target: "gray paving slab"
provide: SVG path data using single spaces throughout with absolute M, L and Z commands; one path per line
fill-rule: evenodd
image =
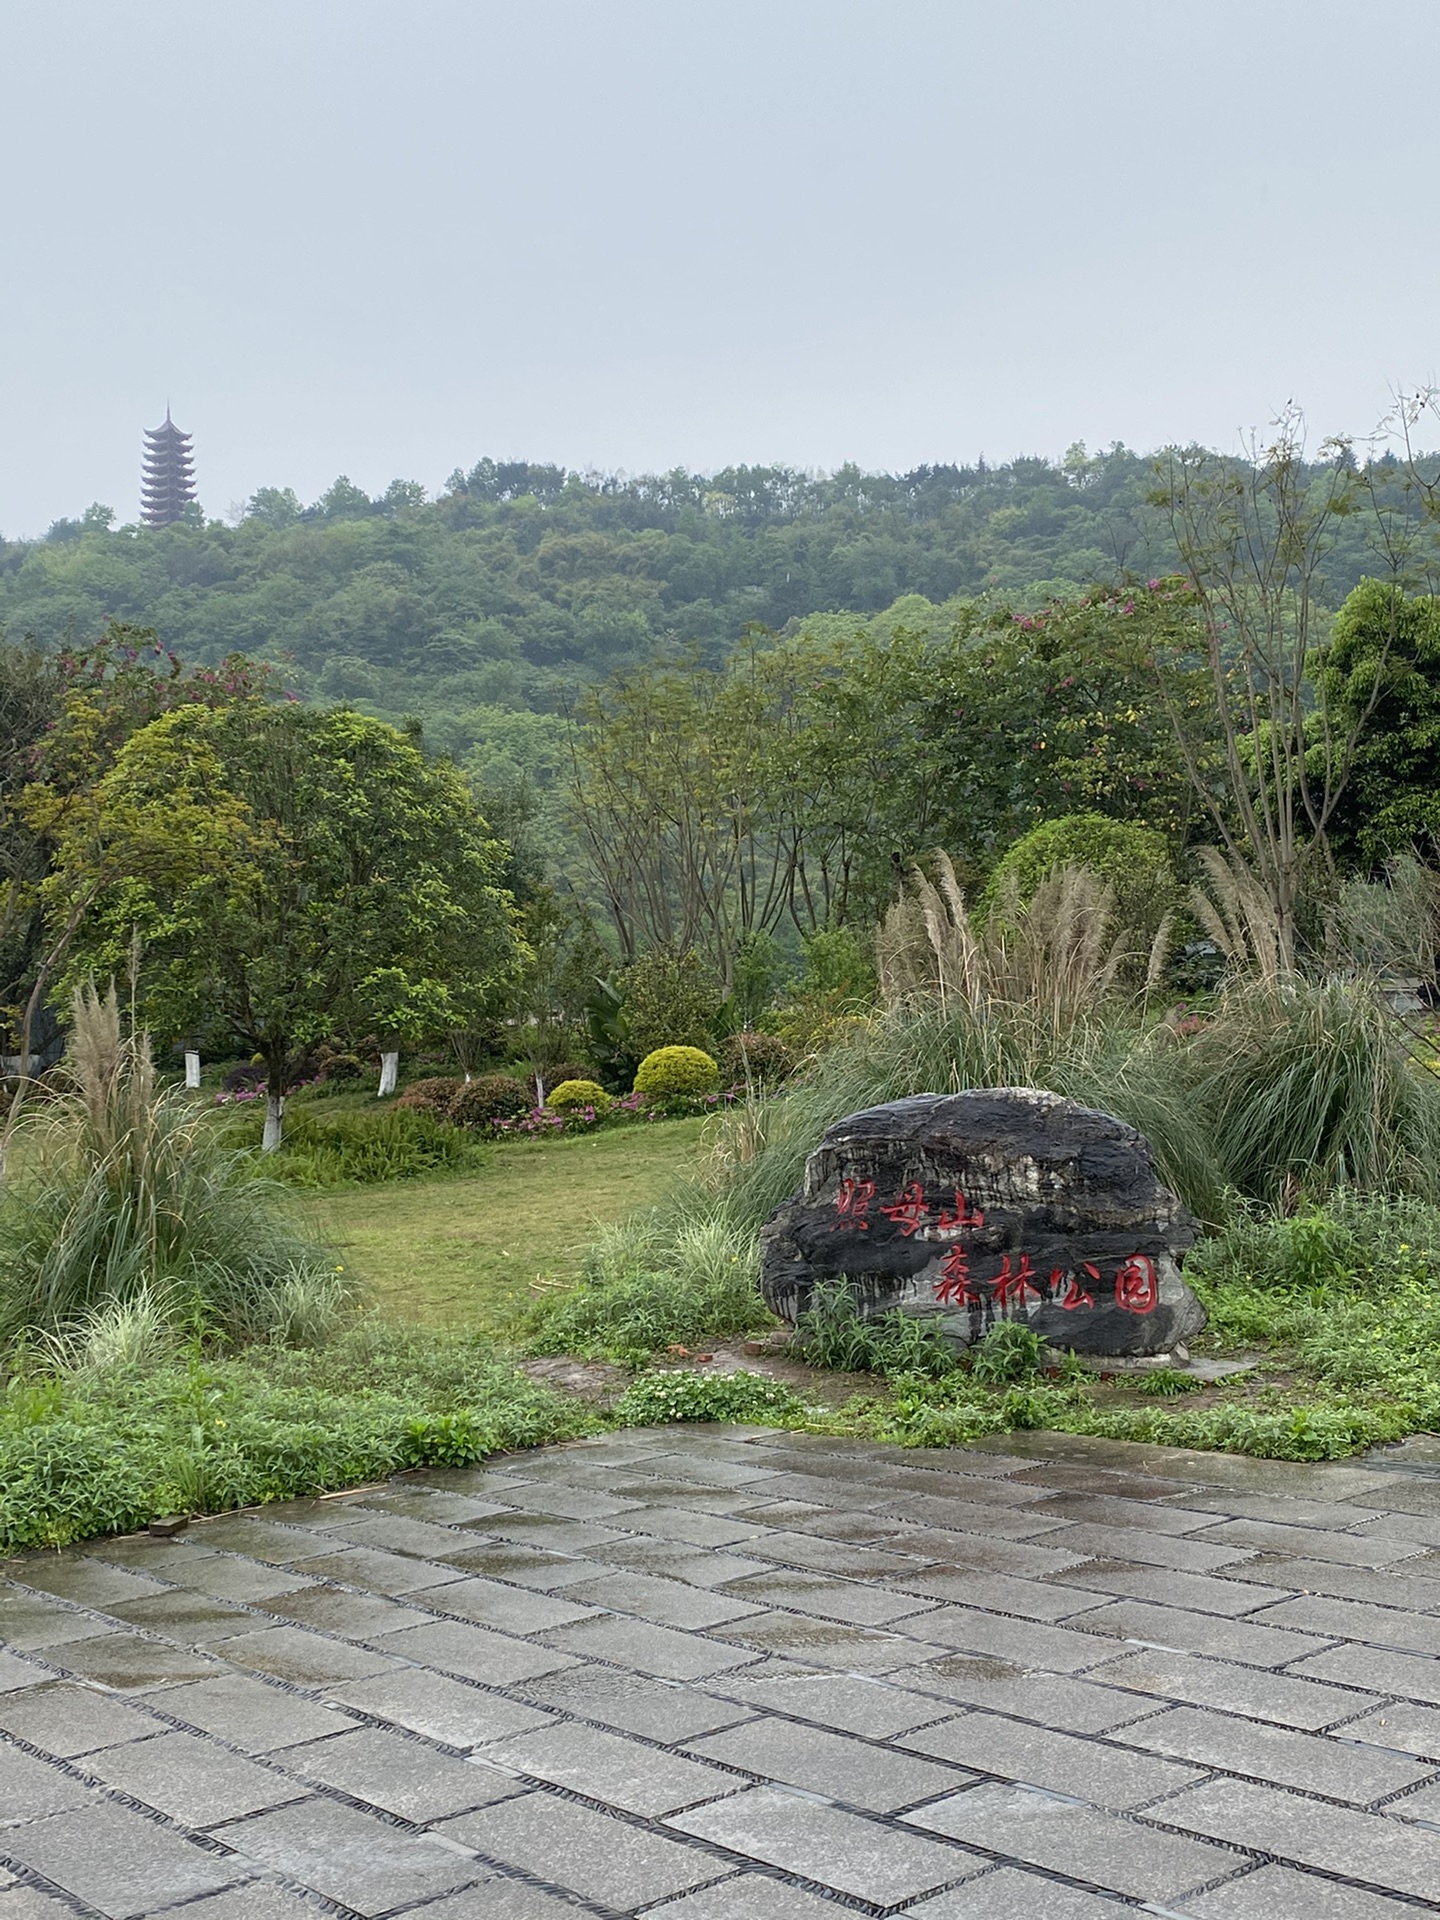
M 702 1588 L 715 1588 L 745 1576 L 766 1571 L 768 1563 L 724 1549 L 706 1548 L 658 1537 L 637 1537 L 605 1551 L 605 1567 L 644 1573 Z M 574 1583 L 567 1582 L 567 1586 L 595 1578 L 603 1569 L 588 1561 Z
M 183 1588 L 135 1601 L 118 1603 L 108 1609 L 114 1616 L 149 1634 L 159 1635 L 182 1646 L 195 1647 L 236 1634 L 253 1633 L 265 1623 L 247 1609 Z
M 423 1605 L 441 1613 L 457 1616 L 510 1634 L 529 1635 L 573 1622 L 592 1615 L 594 1606 L 578 1601 L 573 1594 L 557 1597 L 488 1578 L 469 1576 L 417 1597 Z
M 347 1547 L 339 1540 L 324 1543 L 325 1551 L 293 1563 L 295 1572 L 380 1594 L 403 1595 L 441 1586 L 462 1578 L 462 1570 L 456 1565 L 431 1562 L 367 1547 Z
M 0 1693 L 15 1691 L 35 1686 L 54 1678 L 52 1666 L 28 1659 L 7 1650 L 0 1644 Z
M 1182 1608 L 1144 1602 L 1116 1601 L 1082 1617 L 1085 1633 L 1140 1642 L 1147 1645 L 1210 1655 L 1260 1667 L 1275 1668 L 1319 1652 L 1330 1636 L 1281 1629 Z
M 284 1750 L 277 1758 L 303 1793 L 317 1784 L 339 1791 L 374 1808 L 417 1823 L 443 1819 L 508 1796 L 519 1790 L 517 1784 L 500 1773 L 439 1750 L 429 1742 L 384 1728 L 364 1727 Z
M 1198 1781 L 1206 1770 L 1154 1758 L 1150 1754 L 977 1711 L 899 1737 L 899 1745 L 987 1775 L 1065 1795 L 1111 1810 L 1130 1810 Z M 1130 1736 L 1143 1740 L 1143 1728 Z
M 185 1920 L 316 1920 L 317 1908 L 308 1900 L 302 1900 L 273 1882 L 253 1881 L 245 1885 L 186 1904 L 182 1910 Z
M 371 1547 L 433 1561 L 443 1561 L 472 1547 L 474 1543 L 473 1534 L 447 1525 L 396 1514 L 362 1512 L 331 1531 L 331 1538 L 353 1545 Z
M 1440 1903 L 1440 1477 L 1328 1464 L 1310 1468 L 1037 1433 L 947 1452 L 698 1425 L 631 1434 L 197 1523 L 179 1540 L 138 1537 L 6 1562 L 0 1610 L 0 1920 L 56 1920 L 81 1908 L 106 1919 L 295 1920 L 321 1910 L 448 1920 L 559 1920 L 576 1912 L 696 1920 L 801 1920 L 848 1908 L 949 1920 L 1115 1920 L 1135 1906 L 1208 1920 L 1380 1920 Z
M 412 1626 L 425 1624 L 435 1616 L 426 1609 L 381 1595 L 350 1592 L 319 1583 L 259 1601 L 243 1615 L 248 1631 L 259 1631 L 265 1623 L 263 1616 L 270 1615 L 339 1639 L 365 1641 Z
M 888 1676 L 893 1687 L 913 1689 L 917 1696 L 930 1696 L 937 1711 L 931 1718 L 951 1717 L 946 1702 L 981 1707 L 1063 1731 L 1088 1734 L 1102 1733 L 1156 1711 L 1154 1702 L 1072 1677 L 1027 1671 L 1004 1660 L 953 1655 L 910 1670 L 903 1669 Z
M 460 1621 L 438 1620 L 383 1636 L 373 1644 L 391 1658 L 380 1663 L 393 1669 L 396 1659 L 493 1686 L 505 1686 L 557 1670 L 568 1663 L 572 1657 L 484 1627 Z
M 313 1798 L 233 1824 L 224 1831 L 225 1842 L 247 1858 L 259 1861 L 361 1915 L 369 1916 L 462 1886 L 478 1877 L 473 1862 L 441 1845 L 429 1835 L 413 1835 L 373 1815 L 330 1800 Z
M 1424 1551 L 1419 1542 L 1396 1539 L 1376 1532 L 1356 1533 L 1249 1519 L 1235 1519 L 1208 1528 L 1196 1538 L 1201 1543 L 1233 1544 L 1298 1560 L 1308 1558 L 1360 1567 L 1379 1568 L 1413 1557 Z
M 869 1678 L 847 1674 L 799 1672 L 746 1679 L 743 1674 L 711 1681 L 708 1688 L 756 1711 L 800 1719 L 824 1727 L 882 1740 L 950 1714 L 946 1702 Z
M 181 1585 L 220 1599 L 228 1599 L 242 1604 L 259 1601 L 315 1585 L 314 1581 L 290 1568 L 275 1567 L 236 1555 L 216 1552 L 207 1554 L 166 1569 L 166 1577 Z
M 1346 1688 L 1232 1663 L 1149 1647 L 1092 1669 L 1088 1678 L 1097 1685 L 1129 1689 L 1159 1701 L 1168 1700 L 1217 1708 L 1226 1712 L 1305 1731 L 1315 1731 L 1356 1715 L 1368 1704 L 1365 1696 Z
M 887 1746 L 814 1726 L 767 1717 L 690 1743 L 689 1752 L 754 1776 L 757 1781 L 787 1785 L 862 1810 L 885 1814 L 950 1792 L 974 1778 L 941 1755 L 943 1764 Z
M 1292 1671 L 1298 1675 L 1341 1684 L 1424 1703 L 1440 1704 L 1440 1663 L 1430 1656 L 1344 1644 L 1294 1663 Z
M 501 1540 L 491 1540 L 486 1536 L 483 1543 L 457 1563 L 463 1570 L 541 1592 L 563 1592 L 566 1586 L 596 1577 L 595 1562 Z
M 1308 1594 L 1289 1598 L 1255 1616 L 1256 1624 L 1269 1624 L 1358 1643 L 1435 1656 L 1440 1653 L 1440 1616 L 1427 1616 L 1348 1599 Z
M 438 1831 L 490 1860 L 512 1866 L 620 1912 L 702 1885 L 727 1871 L 724 1861 L 655 1830 L 647 1829 L 542 1790 L 536 1791 L 445 1823 Z
M 939 1643 L 946 1650 L 1002 1659 L 1016 1665 L 1071 1673 L 1102 1662 L 1108 1655 L 1104 1639 L 1067 1628 L 1002 1616 L 958 1604 L 927 1614 L 919 1624 L 926 1639 Z
M 15 1651 L 37 1651 L 73 1640 L 93 1636 L 113 1630 L 113 1621 L 41 1595 L 14 1587 L 0 1588 L 0 1645 Z
M 545 1724 L 551 1716 L 499 1693 L 486 1691 L 440 1673 L 417 1668 L 367 1681 L 347 1683 L 333 1691 L 335 1702 L 423 1735 L 458 1750 L 468 1750 L 498 1738 Z M 312 1737 L 322 1730 L 313 1726 L 297 1739 Z
M 905 1910 L 917 1920 L 1119 1920 L 1129 1911 L 1107 1897 L 1017 1868 L 1001 1867 Z
M 629 1571 L 598 1571 L 596 1579 L 568 1590 L 570 1599 L 582 1600 L 592 1616 L 598 1609 L 635 1616 L 662 1626 L 701 1632 L 760 1610 L 757 1603 L 662 1577 Z M 584 1610 L 578 1606 L 571 1609 L 571 1618 L 580 1619 Z
M 1228 1571 L 1231 1579 L 1283 1586 L 1294 1592 L 1365 1601 L 1377 1605 L 1420 1611 L 1440 1611 L 1440 1561 L 1428 1556 L 1377 1570 L 1328 1560 L 1290 1559 L 1264 1552 Z
M 1412 1787 L 1435 1773 L 1431 1764 L 1357 1747 L 1349 1737 L 1329 1738 L 1266 1726 L 1193 1707 L 1179 1707 L 1132 1727 L 1122 1738 L 1149 1752 L 1171 1756 L 1268 1783 L 1319 1794 L 1362 1807 Z
M 731 1641 L 755 1654 L 766 1653 L 802 1662 L 854 1672 L 884 1674 L 940 1654 L 946 1649 L 883 1630 L 862 1628 L 839 1622 L 787 1613 L 762 1613 L 713 1630 L 713 1640 Z
M 307 1687 L 320 1686 L 333 1681 L 364 1677 L 396 1668 L 397 1661 L 383 1654 L 295 1626 L 273 1626 L 245 1635 L 230 1637 L 224 1642 L 224 1658 L 229 1664 Z
M 1440 1764 L 1440 1709 L 1415 1705 L 1402 1701 L 1393 1701 L 1357 1718 L 1347 1719 L 1342 1730 L 1344 1739 L 1375 1745 L 1390 1751 L 1413 1754 Z
M 216 1891 L 246 1876 L 243 1868 L 129 1809 L 99 1801 L 83 1809 L 63 1812 L 6 1831 L 3 1845 L 12 1858 L 112 1920 L 132 1920 L 191 1897 Z
M 144 1711 L 102 1691 L 57 1681 L 29 1689 L 0 1695 L 0 1729 L 52 1755 L 67 1759 L 159 1731 L 160 1723 Z
M 1265 1866 L 1221 1887 L 1186 1900 L 1184 1912 L 1195 1920 L 1416 1920 L 1417 1908 L 1408 1902 L 1404 1903 L 1286 1867 Z
M 84 1783 L 51 1762 L 31 1754 L 7 1742 L 0 1741 L 0 1829 L 16 1824 L 86 1805 L 95 1797 Z M 0 1836 L 0 1855 L 5 1851 L 4 1839 Z
M 973 1861 L 957 1858 L 956 1851 L 891 1825 L 768 1788 L 757 1788 L 671 1818 L 666 1824 L 714 1843 L 735 1856 L 747 1856 L 836 1891 L 886 1908 L 948 1884 L 973 1868 Z
M 242 1752 L 260 1754 L 336 1731 L 350 1723 L 349 1717 L 329 1704 L 240 1672 L 228 1672 L 213 1680 L 167 1690 L 150 1697 L 147 1702 L 166 1717 L 230 1743 Z
M 1167 1906 L 1179 1906 L 1178 1896 L 1234 1872 L 1241 1863 L 1234 1851 L 1200 1838 L 1161 1831 L 1048 1794 L 996 1784 L 984 1785 L 903 1817 L 905 1822 L 929 1834 L 940 1834 L 990 1853 L 1091 1883 L 1097 1887 Z
M 306 1787 L 195 1733 L 172 1731 L 144 1740 L 102 1750 L 87 1757 L 84 1771 L 180 1824 L 200 1830 L 303 1797 Z
M 739 1666 L 749 1657 L 744 1650 L 715 1639 L 620 1615 L 601 1615 L 543 1636 L 547 1645 L 563 1654 L 601 1659 L 653 1676 L 690 1681 Z M 742 1628 L 751 1625 L 748 1619 L 739 1623 Z
M 220 1671 L 218 1663 L 203 1650 L 186 1648 L 131 1632 L 116 1632 L 73 1642 L 49 1650 L 48 1663 L 79 1679 L 114 1691 L 142 1691 L 160 1685 L 196 1680 Z
M 750 1576 L 726 1586 L 726 1595 L 758 1607 L 777 1608 L 865 1626 L 886 1626 L 934 1609 L 935 1602 L 927 1597 L 854 1581 L 836 1579 L 798 1569 L 786 1569 Z
M 1252 1614 L 1268 1604 L 1287 1602 L 1293 1597 L 1287 1589 L 1261 1584 L 1258 1579 L 1238 1580 L 1154 1566 L 1136 1565 L 1102 1565 L 1074 1569 L 1066 1578 L 1071 1589 L 1087 1588 L 1097 1595 L 1111 1595 L 1232 1618 Z
M 22 1561 L 9 1561 L 0 1570 L 6 1577 L 27 1587 L 84 1607 L 103 1606 L 112 1601 L 135 1599 L 165 1591 L 164 1582 L 75 1552 L 68 1553 L 30 1556 Z
M 758 1522 L 678 1507 L 646 1504 L 625 1515 L 625 1532 L 709 1548 L 734 1546 L 753 1538 L 761 1530 Z
M 516 1697 L 534 1705 L 668 1744 L 689 1739 L 754 1716 L 754 1708 L 726 1697 L 712 1697 L 713 1680 L 703 1683 L 707 1690 L 594 1663 L 576 1664 L 513 1690 Z
M 502 1767 L 638 1815 L 652 1818 L 741 1790 L 748 1782 L 723 1768 L 704 1763 L 703 1743 L 686 1757 L 608 1731 L 569 1723 L 494 1743 L 483 1755 L 487 1766 Z
M 747 1871 L 650 1909 L 646 1920 L 708 1920 L 837 1920 L 837 1905 L 833 1902 L 758 1871 Z
M 1146 1531 L 1132 1527 L 1122 1531 L 1112 1526 L 1077 1521 L 1044 1537 L 1054 1548 L 1101 1560 L 1169 1567 L 1188 1572 L 1207 1573 L 1222 1567 L 1237 1567 L 1255 1559 L 1255 1550 L 1217 1543 L 1208 1531 L 1200 1535 Z
M 1354 1812 L 1298 1794 L 1232 1780 L 1215 1780 L 1190 1789 L 1164 1804 L 1162 1815 L 1166 1825 L 1271 1855 L 1286 1863 L 1316 1868 L 1387 1891 L 1432 1898 L 1440 1884 L 1440 1834 L 1386 1815 Z
M 71 1902 L 13 1879 L 4 1869 L 0 1869 L 0 1920 L 75 1920 L 76 1909 Z

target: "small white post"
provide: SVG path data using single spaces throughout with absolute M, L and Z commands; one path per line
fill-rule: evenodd
M 262 1142 L 262 1152 L 272 1152 L 278 1150 L 281 1144 L 284 1106 L 284 1097 L 271 1094 L 267 1090 L 266 1103 L 266 1112 Z
M 184 1056 L 185 1066 L 185 1087 L 189 1090 L 198 1090 L 201 1083 L 201 1059 L 198 1051 L 187 1049 Z
M 398 1079 L 399 1050 L 382 1052 L 380 1078 L 377 1098 L 384 1098 L 394 1093 Z

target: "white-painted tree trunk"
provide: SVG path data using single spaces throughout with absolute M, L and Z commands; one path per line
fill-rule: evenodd
M 284 1105 L 284 1097 L 266 1094 L 266 1111 L 262 1141 L 262 1151 L 269 1152 L 277 1150 L 281 1146 Z
M 201 1082 L 201 1060 L 198 1051 L 187 1049 L 184 1056 L 185 1064 L 185 1087 L 190 1090 L 199 1089 Z
M 398 1079 L 399 1050 L 382 1052 L 378 1097 L 383 1098 L 394 1093 Z

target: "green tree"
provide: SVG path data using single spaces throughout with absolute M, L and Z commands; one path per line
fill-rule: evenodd
M 1341 861 L 1371 871 L 1415 843 L 1432 863 L 1440 850 L 1440 597 L 1407 595 L 1395 582 L 1366 579 L 1353 590 L 1338 613 L 1316 677 L 1321 692 L 1343 724 L 1357 729 L 1349 779 L 1333 813 L 1331 835 Z
M 165 714 L 129 739 L 96 789 L 93 834 L 62 835 L 50 892 L 56 916 L 93 887 L 97 863 L 102 879 L 70 955 L 71 978 L 119 972 L 138 944 L 141 1017 L 171 1036 L 216 1023 L 265 1062 L 268 1082 L 267 1147 L 278 1146 L 288 1077 L 296 1054 L 331 1034 L 414 1042 L 463 1023 L 475 996 L 500 987 L 519 959 L 509 898 L 495 882 L 503 858 L 458 776 L 446 765 L 428 765 L 414 743 L 392 727 L 347 711 L 318 712 L 249 698 L 216 708 L 196 707 Z
M 711 1027 L 722 1001 L 718 983 L 703 959 L 693 948 L 678 952 L 659 949 L 646 954 L 624 971 L 619 980 L 628 1052 L 636 1063 L 658 1048 L 675 1045 L 707 1050 L 712 1043 Z
M 1087 868 L 1114 890 L 1117 923 L 1142 951 L 1148 948 L 1165 914 L 1177 904 L 1178 887 L 1167 841 L 1162 834 L 1131 821 L 1116 821 L 1098 813 L 1066 815 L 1040 824 L 1011 845 L 993 870 L 979 903 L 987 918 L 1002 910 L 1009 896 L 1020 906 L 1028 905 L 1041 883 L 1060 867 Z

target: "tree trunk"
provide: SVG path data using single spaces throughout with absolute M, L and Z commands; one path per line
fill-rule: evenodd
M 397 1086 L 399 1054 L 398 1050 L 388 1050 L 381 1053 L 381 1066 L 378 1097 L 384 1098 L 394 1093 Z
M 266 1111 L 262 1141 L 262 1152 L 272 1152 L 278 1150 L 282 1141 L 283 1115 L 285 1102 L 283 1093 L 277 1094 L 270 1091 L 267 1085 Z
M 201 1083 L 201 1059 L 198 1051 L 187 1049 L 184 1056 L 185 1062 L 185 1086 L 187 1090 L 198 1090 Z

